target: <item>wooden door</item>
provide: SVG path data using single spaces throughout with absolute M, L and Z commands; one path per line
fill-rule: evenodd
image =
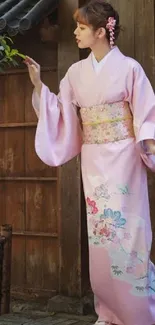
M 67 164 L 59 168 L 49 168 L 38 159 L 34 150 L 34 139 L 37 120 L 32 108 L 31 101 L 32 87 L 30 83 L 26 69 L 22 68 L 7 72 L 0 76 L 0 100 L 2 111 L 0 118 L 0 169 L 1 173 L 0 184 L 0 194 L 2 199 L 0 203 L 1 223 L 11 223 L 13 227 L 12 287 L 14 296 L 49 296 L 58 293 L 73 296 L 82 296 L 89 286 L 87 241 L 85 212 L 83 206 L 83 196 L 81 196 L 80 160 L 78 156 Z M 79 59 L 79 52 L 72 35 L 74 27 L 72 17 L 73 12 L 78 6 L 79 0 L 74 1 L 66 0 L 60 4 L 59 12 L 60 30 L 59 46 L 50 42 L 50 26 L 46 23 L 23 36 L 18 36 L 15 44 L 21 52 L 28 54 L 42 65 L 42 78 L 52 91 L 57 92 L 58 79 L 62 78 L 71 64 Z
M 8 71 L 0 76 L 0 184 L 0 223 L 9 223 L 13 225 L 12 278 L 12 293 L 18 296 L 50 296 L 58 292 L 59 288 L 59 207 L 58 203 L 59 199 L 58 182 L 58 169 L 48 167 L 39 160 L 34 149 L 34 139 L 37 120 L 31 104 L 32 86 L 29 80 L 27 69 L 23 66 L 17 70 Z M 54 49 L 46 45 L 42 47 L 37 38 L 36 33 L 37 45 L 32 44 L 34 40 L 30 32 L 27 37 L 19 38 L 18 42 L 22 49 L 27 44 L 27 53 L 39 60 L 43 67 L 42 72 L 43 81 L 53 89 L 57 93 L 57 77 L 56 46 Z M 29 43 L 30 50 L 28 50 Z

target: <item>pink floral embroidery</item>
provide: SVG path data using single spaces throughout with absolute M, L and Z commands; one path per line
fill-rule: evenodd
M 115 234 L 115 237 L 113 239 L 113 243 L 115 244 L 119 244 L 120 240 Z
M 133 273 L 133 271 L 134 271 L 132 266 L 128 267 L 127 266 L 126 272 L 129 274 Z
M 106 224 L 102 221 L 98 221 L 100 222 L 96 222 L 95 227 L 94 231 L 93 229 L 93 234 L 96 236 L 108 238 L 111 236 L 111 231 L 108 227 L 107 224 Z
M 132 258 L 137 258 L 138 254 L 136 251 L 132 251 L 130 255 Z
M 105 244 L 106 241 L 105 238 L 102 238 L 101 241 L 102 244 Z
M 132 238 L 130 234 L 131 233 L 124 233 L 124 239 L 129 240 Z
M 89 206 L 90 208 L 91 206 L 91 213 L 93 214 L 97 214 L 98 212 L 98 208 L 96 206 L 96 202 L 92 200 L 89 198 L 87 198 L 87 203 Z
M 111 232 L 110 231 L 107 226 L 106 224 L 105 227 L 100 230 L 100 235 L 102 235 L 106 237 L 109 237 Z

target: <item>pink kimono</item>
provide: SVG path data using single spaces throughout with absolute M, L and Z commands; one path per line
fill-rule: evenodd
M 39 118 L 35 142 L 36 151 L 41 160 L 51 166 L 60 166 L 81 152 L 82 163 L 82 173 L 87 210 L 87 219 L 89 246 L 90 276 L 92 288 L 95 296 L 95 306 L 99 321 L 105 321 L 116 324 L 125 325 L 150 325 L 155 323 L 155 268 L 150 259 L 151 242 L 152 238 L 149 207 L 146 168 L 144 163 L 151 169 L 155 171 L 155 162 L 152 157 L 146 154 L 142 145 L 143 139 L 155 139 L 155 96 L 151 86 L 141 66 L 134 60 L 123 55 L 116 46 L 108 55 L 100 71 L 97 75 L 93 67 L 91 53 L 88 58 L 72 65 L 60 85 L 60 91 L 58 96 L 50 92 L 44 84 L 40 100 L 35 92 L 33 96 L 33 105 Z M 77 108 L 81 116 L 82 129 L 77 115 Z

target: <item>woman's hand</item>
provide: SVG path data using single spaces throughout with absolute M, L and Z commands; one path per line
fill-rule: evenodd
M 27 65 L 29 73 L 30 79 L 35 88 L 39 95 L 40 95 L 42 87 L 42 83 L 40 75 L 40 65 L 31 58 L 27 56 L 26 57 L 26 58 L 24 62 Z
M 155 140 L 151 139 L 147 139 L 149 140 L 145 140 L 144 142 L 145 148 L 146 146 L 147 153 L 154 154 L 155 154 Z

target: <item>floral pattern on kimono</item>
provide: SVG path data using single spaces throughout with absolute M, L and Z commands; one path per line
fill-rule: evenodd
M 131 294 L 138 296 L 146 296 L 154 294 L 155 297 L 155 274 L 151 270 L 151 261 L 148 269 L 148 263 L 146 259 L 146 254 L 145 247 L 138 245 L 137 250 L 133 249 L 133 242 L 138 234 L 144 231 L 145 223 L 141 217 L 128 214 L 128 221 L 125 215 L 125 209 L 120 208 L 118 211 L 111 208 L 109 202 L 108 205 L 106 199 L 110 200 L 110 194 L 108 194 L 108 188 L 107 184 L 102 184 L 95 188 L 94 197 L 87 197 L 86 201 L 87 205 L 88 224 L 89 244 L 103 247 L 107 250 L 111 260 L 111 271 L 112 277 L 119 278 L 119 280 L 125 281 L 131 284 Z M 128 195 L 129 193 L 127 184 L 125 187 L 124 195 Z M 103 206 L 103 196 L 105 199 L 105 207 L 101 210 L 99 206 Z M 130 218 L 132 220 L 132 228 L 130 224 Z M 133 223 L 134 218 L 134 225 Z

